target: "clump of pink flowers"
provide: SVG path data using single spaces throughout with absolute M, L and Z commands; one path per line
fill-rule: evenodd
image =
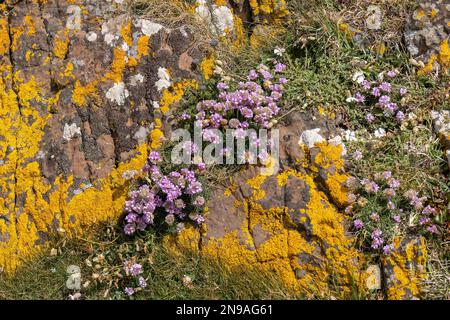
M 402 98 L 406 95 L 408 91 L 405 87 L 399 86 L 392 83 L 398 75 L 397 71 L 391 70 L 386 73 L 382 72 L 378 75 L 377 80 L 373 81 L 367 80 L 364 75 L 360 74 L 358 78 L 358 83 L 359 89 L 348 101 L 355 103 L 366 111 L 365 114 L 365 120 L 369 125 L 380 121 L 393 120 L 394 122 L 401 123 L 405 120 L 405 108 L 401 102 Z
M 256 70 L 252 70 L 248 73 L 247 80 L 239 82 L 235 89 L 231 89 L 231 84 L 224 82 L 217 83 L 218 94 L 217 99 L 200 101 L 197 105 L 195 118 L 202 123 L 203 129 L 247 129 L 252 126 L 263 128 L 270 128 L 274 124 L 272 120 L 279 114 L 280 110 L 278 104 L 283 96 L 284 86 L 288 80 L 280 75 L 286 70 L 286 65 L 275 61 L 272 68 L 265 65 L 260 65 Z
M 147 165 L 143 168 L 146 173 L 145 183 L 141 184 L 136 190 L 130 192 L 129 197 L 125 204 L 125 223 L 124 230 L 125 234 L 132 235 L 138 231 L 143 231 L 149 226 L 155 224 L 155 219 L 159 217 L 169 226 L 175 225 L 177 231 L 181 231 L 184 227 L 184 221 L 191 221 L 199 225 L 204 222 L 204 218 L 201 214 L 205 200 L 202 195 L 203 189 L 202 185 L 198 179 L 196 171 L 188 168 L 183 168 L 164 174 L 160 166 L 162 162 L 161 156 L 156 150 L 149 154 Z
M 355 231 L 362 236 L 368 245 L 374 250 L 379 250 L 385 254 L 390 253 L 392 248 L 391 242 L 396 235 L 398 235 L 401 228 L 412 228 L 420 230 L 425 233 L 432 234 L 438 233 L 438 226 L 433 223 L 434 217 L 437 213 L 437 209 L 428 204 L 429 200 L 427 196 L 421 196 L 419 192 L 415 190 L 409 190 L 402 193 L 399 191 L 401 184 L 399 180 L 394 177 L 390 171 L 385 171 L 374 174 L 373 178 L 365 178 L 360 180 L 360 187 L 357 192 L 358 196 L 354 196 L 354 202 L 344 210 L 354 216 L 353 226 Z
M 143 268 L 141 264 L 132 262 L 127 260 L 123 264 L 123 270 L 125 274 L 125 277 L 132 286 L 128 286 L 124 288 L 125 295 L 131 296 L 135 295 L 139 291 L 147 287 L 147 282 L 142 275 L 143 271 Z

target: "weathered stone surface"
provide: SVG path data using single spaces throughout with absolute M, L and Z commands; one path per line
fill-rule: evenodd
M 186 87 L 196 86 L 203 54 L 194 41 L 194 36 L 187 27 L 169 29 L 152 21 L 130 16 L 126 10 L 126 3 L 106 1 L 7 1 L 0 5 L 0 266 L 8 271 L 16 269 L 22 260 L 30 257 L 44 248 L 46 240 L 59 233 L 73 235 L 81 233 L 87 226 L 121 215 L 128 181 L 121 176 L 130 169 L 140 170 L 145 162 L 148 149 L 158 147 L 163 136 L 161 116 L 168 112 L 170 105 L 180 99 Z
M 450 5 L 447 1 L 439 0 L 428 0 L 426 1 L 420 1 L 420 7 L 411 15 L 407 24 L 404 36 L 407 47 L 412 56 L 417 62 L 422 63 L 422 67 L 419 71 L 419 74 L 425 74 L 433 71 L 448 72 L 450 65 L 450 51 L 449 46 L 450 24 Z
M 384 257 L 382 262 L 388 297 L 393 300 L 408 300 L 420 298 L 420 290 L 421 282 L 426 278 L 426 268 L 427 250 L 425 241 L 422 237 L 411 239 L 395 239 L 393 244 L 394 246 L 392 253 Z
M 445 110 L 440 112 L 432 111 L 433 127 L 434 131 L 441 141 L 446 153 L 446 156 L 448 163 L 450 169 L 450 111 Z
M 287 287 L 309 296 L 321 296 L 336 290 L 341 297 L 349 297 L 353 284 L 364 291 L 364 272 L 360 272 L 363 263 L 360 255 L 352 246 L 352 241 L 345 236 L 344 217 L 337 209 L 334 199 L 329 196 L 332 192 L 338 192 L 343 195 L 339 197 L 344 203 L 346 192 L 344 186 L 326 182 L 329 180 L 346 181 L 348 177 L 343 171 L 342 146 L 328 143 L 331 137 L 330 128 L 335 127 L 323 119 L 318 120 L 304 114 L 292 113 L 285 126 L 280 127 L 280 156 L 281 168 L 278 174 L 264 168 L 252 167 L 244 169 L 233 177 L 233 181 L 228 189 L 215 191 L 209 204 L 204 230 L 199 234 L 192 228 L 185 230 L 174 242 L 179 246 L 199 249 L 202 254 L 216 258 L 230 268 L 253 268 L 276 273 Z M 302 132 L 317 128 L 324 140 L 311 148 L 299 143 Z M 318 178 L 322 169 L 328 173 L 322 178 Z

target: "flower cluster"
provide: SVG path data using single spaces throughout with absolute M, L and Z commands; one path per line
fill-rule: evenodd
M 157 215 L 163 218 L 168 225 L 172 225 L 176 224 L 177 231 L 181 231 L 184 227 L 183 221 L 190 220 L 200 225 L 204 221 L 204 217 L 199 213 L 205 203 L 205 198 L 200 194 L 204 191 L 202 185 L 198 179 L 195 171 L 185 168 L 172 171 L 164 175 L 159 165 L 162 161 L 161 155 L 156 151 L 152 151 L 149 156 L 147 164 L 145 165 L 144 170 L 147 174 L 145 182 L 139 186 L 136 190 L 130 192 L 129 199 L 125 204 L 125 212 L 126 212 L 124 232 L 128 235 L 132 235 L 137 231 L 144 231 L 149 225 L 153 225 Z M 202 169 L 202 164 L 198 166 Z
M 279 114 L 280 110 L 279 104 L 283 95 L 284 87 L 288 80 L 280 75 L 285 71 L 286 66 L 280 62 L 274 61 L 272 68 L 262 64 L 255 70 L 251 70 L 248 74 L 246 81 L 242 81 L 237 83 L 225 78 L 216 84 L 217 94 L 217 98 L 200 101 L 196 106 L 194 112 L 197 126 L 201 127 L 204 140 L 213 143 L 218 143 L 220 138 L 218 132 L 211 129 L 222 130 L 233 129 L 235 138 L 238 139 L 244 139 L 248 136 L 246 130 L 250 128 L 263 128 L 268 129 L 277 123 L 275 117 Z M 192 117 L 186 112 L 180 116 L 180 120 L 187 120 Z M 221 150 L 225 156 L 231 150 Z M 249 136 L 250 141 L 255 139 Z
M 395 179 L 390 171 L 375 173 L 373 179 L 364 178 L 360 180 L 360 187 L 358 191 L 358 196 L 353 196 L 353 203 L 346 208 L 346 213 L 353 214 L 355 218 L 353 222 L 354 229 L 366 239 L 372 249 L 377 250 L 382 249 L 386 255 L 390 252 L 392 245 L 383 245 L 389 243 L 400 231 L 400 226 L 405 227 L 415 227 L 429 233 L 437 233 L 438 229 L 436 225 L 432 223 L 433 217 L 436 213 L 436 209 L 431 206 L 426 204 L 430 200 L 424 196 L 420 196 L 416 190 L 409 190 L 401 194 L 399 191 L 401 184 L 399 180 Z
M 130 282 L 134 284 L 134 286 L 128 286 L 124 288 L 124 292 L 129 296 L 133 296 L 134 294 L 140 290 L 144 289 L 147 287 L 147 283 L 145 279 L 141 274 L 143 273 L 143 268 L 141 264 L 132 262 L 128 260 L 124 262 L 123 267 L 124 272 L 126 277 L 130 278 Z
M 252 147 L 256 147 L 260 150 L 264 149 L 254 130 L 259 128 L 270 129 L 277 123 L 276 117 L 281 111 L 279 106 L 287 79 L 282 76 L 287 66 L 282 63 L 272 60 L 270 66 L 262 64 L 255 69 L 249 71 L 246 81 L 237 82 L 228 77 L 222 77 L 221 81 L 216 84 L 216 90 L 213 97 L 203 98 L 189 112 L 185 111 L 180 115 L 179 120 L 184 121 L 195 119 L 195 126 L 201 130 L 201 134 L 204 141 L 215 144 L 220 144 L 224 133 L 231 133 L 235 139 L 243 141 Z M 264 164 L 268 161 L 268 152 L 263 152 L 257 155 L 248 153 L 238 155 L 239 161 L 252 163 L 258 160 Z M 225 157 L 233 156 L 234 151 L 224 147 L 218 156 Z M 191 153 L 196 153 L 194 149 L 200 146 L 185 146 L 185 150 Z
M 353 80 L 359 85 L 359 91 L 357 92 L 351 97 L 346 100 L 349 102 L 356 103 L 366 110 L 365 119 L 368 124 L 372 124 L 378 121 L 391 119 L 401 124 L 406 118 L 402 104 L 402 99 L 407 93 L 407 89 L 403 87 L 392 84 L 391 81 L 395 79 L 398 75 L 397 71 L 390 71 L 385 74 L 385 72 L 381 72 L 378 76 L 376 81 L 371 81 L 367 80 L 362 72 L 355 73 Z
M 253 124 L 259 127 L 265 128 L 269 128 L 275 124 L 271 121 L 280 111 L 278 104 L 283 94 L 284 86 L 287 82 L 287 79 L 282 77 L 276 77 L 276 75 L 281 73 L 287 68 L 283 63 L 275 62 L 273 72 L 265 65 L 260 65 L 257 70 L 251 70 L 248 75 L 247 81 L 238 83 L 236 90 L 230 90 L 230 85 L 224 82 L 220 82 L 216 85 L 219 92 L 217 100 L 205 100 L 198 103 L 196 107 L 196 119 L 202 122 L 203 128 L 208 129 L 208 128 L 217 129 L 222 128 L 239 129 L 246 129 Z

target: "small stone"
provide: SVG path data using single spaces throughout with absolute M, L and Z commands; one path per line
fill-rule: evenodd
M 211 40 L 210 41 L 210 46 L 215 47 L 219 44 L 219 41 L 217 39 L 213 39 Z
M 381 271 L 379 266 L 377 265 L 371 265 L 367 268 L 366 272 L 367 276 L 366 281 L 366 285 L 369 290 L 377 290 L 381 289 Z
M 192 282 L 192 281 L 191 277 L 187 275 L 183 275 L 182 281 L 183 285 L 191 289 L 193 287 Z

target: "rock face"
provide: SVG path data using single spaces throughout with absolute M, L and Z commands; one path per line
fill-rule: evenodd
M 168 29 L 149 20 L 130 17 L 121 1 L 43 1 L 32 0 L 28 1 L 7 1 L 0 5 L 0 252 L 0 267 L 9 271 L 16 269 L 22 259 L 26 259 L 45 247 L 45 241 L 57 233 L 78 234 L 89 225 L 120 216 L 126 195 L 127 181 L 121 176 L 126 170 L 139 169 L 144 165 L 149 147 L 159 147 L 163 135 L 161 115 L 168 112 L 170 105 L 180 99 L 186 87 L 195 87 L 202 54 L 188 28 Z
M 393 253 L 385 257 L 382 262 L 386 281 L 387 295 L 390 300 L 409 300 L 418 299 L 420 295 L 420 289 L 421 281 L 426 278 L 426 269 L 427 250 L 424 238 L 416 238 L 414 239 L 395 239 L 393 245 Z
M 207 79 L 213 74 L 214 60 L 196 41 L 188 25 L 170 29 L 153 21 L 129 15 L 125 1 L 99 0 L 6 0 L 0 6 L 0 268 L 11 273 L 25 260 L 47 248 L 49 240 L 60 234 L 71 236 L 80 235 L 97 223 L 118 218 L 122 213 L 128 191 L 130 171 L 138 173 L 146 162 L 149 151 L 162 145 L 165 131 L 169 132 L 166 122 L 171 106 L 180 100 L 187 88 L 196 88 L 201 78 Z M 181 248 L 199 251 L 224 263 L 230 268 L 250 268 L 275 273 L 287 287 L 311 297 L 331 296 L 350 297 L 354 288 L 364 290 L 364 259 L 352 245 L 342 210 L 351 200 L 352 185 L 344 171 L 344 147 L 336 133 L 335 123 L 324 118 L 292 113 L 280 129 L 280 170 L 276 173 L 273 161 L 266 167 L 249 167 L 234 176 L 228 188 L 213 190 L 203 230 L 188 228 L 175 237 L 166 236 L 167 245 L 176 251 Z M 190 8 L 209 23 L 213 36 L 232 35 L 233 45 L 239 46 L 243 38 L 243 24 L 257 22 L 250 42 L 259 46 L 268 29 L 275 30 L 277 24 L 287 13 L 285 1 L 218 1 L 198 1 Z M 405 250 L 399 245 L 397 254 L 385 261 L 390 297 L 403 299 L 417 296 L 416 273 L 408 273 L 413 259 L 417 266 L 424 264 L 424 250 L 407 244 Z
M 230 268 L 252 268 L 276 273 L 287 287 L 302 293 L 309 297 L 333 294 L 349 298 L 353 285 L 363 291 L 364 275 L 361 271 L 362 261 L 360 254 L 352 246 L 352 240 L 346 237 L 344 217 L 337 209 L 348 202 L 347 189 L 343 186 L 349 177 L 343 171 L 342 146 L 330 139 L 330 129 L 332 125 L 323 120 L 313 120 L 305 115 L 295 114 L 290 117 L 287 125 L 280 128 L 280 156 L 281 168 L 278 174 L 267 168 L 251 167 L 243 170 L 233 178 L 230 187 L 225 190 L 216 190 L 208 207 L 205 230 L 200 233 L 193 229 L 187 229 L 172 243 L 179 247 L 194 248 L 207 256 L 216 258 Z M 303 133 L 311 130 L 324 137 L 311 148 L 298 142 Z
M 443 146 L 446 151 L 446 156 L 448 163 L 450 169 L 450 111 L 445 110 L 440 112 L 432 111 L 433 128 L 435 132 L 441 141 Z
M 412 57 L 418 61 L 423 63 L 422 67 L 419 71 L 419 74 L 426 74 L 436 70 L 447 74 L 450 64 L 450 51 L 449 46 L 450 24 L 450 5 L 448 1 L 438 0 L 429 0 L 425 1 L 420 1 L 420 6 L 411 16 L 407 24 L 405 32 L 405 39 L 407 47 Z
M 204 51 L 209 49 L 198 43 L 188 25 L 170 29 L 152 21 L 131 15 L 127 1 L 105 0 L 7 0 L 0 3 L 0 264 L 0 268 L 13 272 L 26 259 L 45 248 L 47 240 L 61 232 L 70 236 L 82 233 L 85 228 L 99 222 L 118 217 L 121 213 L 127 192 L 126 171 L 142 169 L 149 149 L 159 148 L 164 138 L 165 117 L 171 105 L 180 100 L 187 88 L 195 88 L 200 77 L 207 79 L 212 75 L 214 60 Z M 185 3 L 187 11 L 195 12 L 213 26 L 216 36 L 230 35 L 234 45 L 239 46 L 244 37 L 243 25 L 246 19 L 268 22 L 278 19 L 286 14 L 285 1 L 269 2 L 228 1 Z

